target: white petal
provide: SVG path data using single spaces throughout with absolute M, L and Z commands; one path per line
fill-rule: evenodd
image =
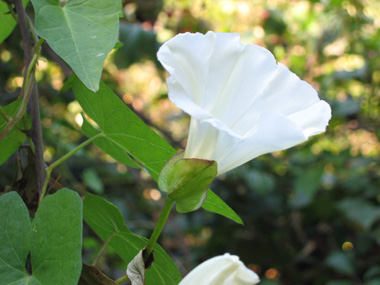
M 168 82 L 168 88 L 171 89 L 169 86 L 177 85 L 181 86 L 183 93 L 177 96 L 177 93 L 169 92 L 170 99 L 176 103 L 176 98 L 180 96 L 182 101 L 186 101 L 193 102 L 199 105 L 201 101 L 201 96 L 204 92 L 205 86 L 207 81 L 208 67 L 208 63 L 203 59 L 208 57 L 212 54 L 213 48 L 212 42 L 216 34 L 210 33 L 207 37 L 199 33 L 193 34 L 187 33 L 178 35 L 164 44 L 158 51 L 157 56 L 159 60 L 165 68 L 171 75 L 175 74 L 174 78 Z M 186 108 L 186 104 L 177 104 L 178 108 Z
M 307 140 L 307 138 L 301 128 L 295 122 L 280 114 L 272 112 L 267 112 L 260 117 L 257 123 L 257 128 L 253 130 L 251 136 L 243 137 L 232 133 L 228 129 L 220 127 L 216 129 L 214 125 L 218 122 L 208 120 L 198 121 L 192 118 L 188 143 L 185 152 L 185 157 L 189 158 L 200 157 L 206 159 L 218 161 L 218 174 L 223 173 L 240 165 L 262 154 L 285 149 Z
M 223 87 L 219 92 L 218 87 L 218 83 L 209 80 L 208 91 L 204 96 L 215 102 L 212 108 L 206 106 L 202 106 L 232 129 L 239 134 L 243 134 L 245 132 L 236 129 L 233 125 L 240 117 L 242 112 L 246 110 L 264 90 L 271 80 L 273 75 L 277 69 L 276 61 L 271 53 L 267 50 L 259 46 L 246 44 L 241 51 L 235 49 L 236 55 L 236 61 L 225 80 L 219 82 L 219 85 Z M 224 70 L 224 65 L 210 69 L 210 74 L 216 77 Z M 223 50 L 223 45 L 218 48 Z
M 307 108 L 297 112 L 295 112 L 287 116 L 290 119 L 298 124 L 302 128 L 304 133 L 306 137 L 309 137 L 320 133 L 325 131 L 327 124 L 331 117 L 331 109 L 329 105 L 324 101 L 320 100 Z
M 217 169 L 222 173 L 237 167 L 250 160 L 263 154 L 275 151 L 283 150 L 303 142 L 307 140 L 307 138 L 302 130 L 295 122 L 280 114 L 268 111 L 267 113 L 263 114 L 259 120 L 256 128 L 251 135 L 241 140 L 226 152 L 224 157 L 220 158 L 224 168 Z
M 219 174 L 238 166 L 264 153 L 285 149 L 307 140 L 308 137 L 324 131 L 331 116 L 331 109 L 327 103 L 319 99 L 317 93 L 310 84 L 303 81 L 282 64 L 277 64 L 272 54 L 262 47 L 240 43 L 238 34 L 209 32 L 205 35 L 189 33 L 177 36 L 163 45 L 158 53 L 158 58 L 171 75 L 167 80 L 170 99 L 180 108 L 192 116 L 188 142 L 184 157 L 217 160 Z
M 171 76 L 167 81 L 169 92 L 169 98 L 180 108 L 197 119 L 204 119 L 207 114 L 200 112 L 195 112 L 192 103 L 207 111 L 210 115 L 224 120 L 228 114 L 232 122 L 239 113 L 230 111 L 236 109 L 243 101 L 246 107 L 254 98 L 256 94 L 260 94 L 277 68 L 276 62 L 272 54 L 264 48 L 254 45 L 241 44 L 239 34 L 232 33 L 217 33 L 209 32 L 205 35 L 188 33 L 179 35 L 165 43 L 159 50 L 157 55 L 159 60 Z
M 180 285 L 228 285 L 232 284 L 237 285 L 251 285 L 259 283 L 259 278 L 257 274 L 245 267 L 245 265 L 240 261 L 238 256 L 232 256 L 228 253 L 224 255 L 212 258 L 204 262 L 198 266 L 187 275 L 180 283 Z

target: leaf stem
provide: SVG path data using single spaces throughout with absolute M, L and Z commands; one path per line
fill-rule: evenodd
M 168 197 L 166 201 L 158 221 L 148 242 L 145 248 L 144 253 L 144 261 L 147 262 L 153 250 L 153 248 L 167 220 L 175 201 L 169 197 Z
M 26 14 L 27 23 L 31 32 L 33 36 L 34 43 L 38 43 L 39 39 L 38 40 L 38 35 L 37 35 L 33 24 L 29 16 L 27 15 Z
M 18 18 L 15 12 L 14 13 L 14 8 L 13 8 L 11 3 L 7 2 L 8 7 L 9 11 L 13 17 L 16 22 L 18 21 Z
M 115 233 L 113 233 L 107 240 L 103 245 L 102 247 L 95 258 L 92 264 L 92 266 L 96 266 L 97 264 L 97 263 L 104 252 L 106 248 L 111 240 L 115 235 Z
M 4 109 L 0 106 L 0 113 L 3 118 L 8 122 L 12 120 L 12 117 L 7 114 Z
M 121 277 L 114 281 L 117 283 L 120 284 L 129 280 L 129 277 L 126 275 L 125 275 Z
M 69 152 L 53 163 L 46 168 L 46 175 L 44 183 L 42 189 L 40 198 L 39 202 L 40 204 L 46 194 L 47 188 L 50 178 L 52 170 L 63 162 L 65 161 L 76 153 L 83 148 L 92 142 L 97 138 L 103 135 L 102 131 L 101 133 L 98 134 L 88 139 Z
M 34 48 L 34 52 L 33 57 L 28 67 L 27 73 L 26 76 L 24 85 L 28 85 L 31 75 L 32 71 L 34 70 L 35 66 L 36 63 L 40 52 L 40 48 L 45 39 L 42 38 L 41 37 Z
M 25 133 L 26 131 L 27 133 L 26 134 L 29 145 L 32 152 L 34 155 L 36 152 L 35 147 L 30 135 L 28 131 L 27 131 L 28 127 L 28 125 L 27 114 L 24 114 L 23 119 Z

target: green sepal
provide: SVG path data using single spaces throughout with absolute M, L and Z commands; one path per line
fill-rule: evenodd
M 207 191 L 211 183 L 217 174 L 217 162 L 208 160 L 198 159 L 191 159 L 183 158 L 183 152 L 180 152 L 171 158 L 163 168 L 158 179 L 158 186 L 163 192 L 167 193 L 169 197 L 176 201 L 176 208 L 178 212 L 185 213 L 199 209 L 205 200 L 207 195 Z

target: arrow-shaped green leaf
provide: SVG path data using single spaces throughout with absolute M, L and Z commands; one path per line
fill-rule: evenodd
M 107 55 L 113 48 L 117 40 L 119 24 L 119 14 L 121 11 L 121 4 L 120 0 L 68 0 L 65 6 L 61 8 L 61 4 L 59 0 L 32 0 L 35 11 L 35 25 L 38 35 L 45 39 L 56 53 L 65 60 L 82 81 L 90 90 L 95 91 L 99 90 L 99 83 L 104 62 Z
M 15 192 L 7 193 L 0 197 L 0 239 L 1 243 L 0 250 L 0 284 L 32 285 L 43 284 L 77 284 L 81 273 L 82 229 L 82 201 L 78 194 L 68 189 L 61 189 L 56 193 L 45 198 L 40 205 L 32 224 L 30 221 L 28 209 L 19 195 Z M 29 270 L 32 274 L 26 270 L 26 262 L 29 252 L 31 257 L 31 266 Z
M 0 279 L 3 284 L 10 284 L 14 282 L 20 282 L 17 284 L 25 284 L 27 280 L 28 275 L 25 269 L 25 263 L 30 247 L 30 240 L 31 224 L 28 209 L 19 195 L 15 192 L 10 192 L 0 197 L 0 239 L 1 243 L 0 250 Z
M 87 114 L 98 124 L 100 131 L 90 127 L 88 123 L 84 124 L 82 128 L 85 134 L 91 137 L 102 131 L 104 134 L 93 142 L 122 163 L 127 160 L 126 154 L 131 155 L 139 164 L 147 170 L 154 179 L 157 179 L 161 169 L 170 158 L 175 154 L 175 150 L 164 140 L 152 130 L 134 113 L 125 105 L 117 95 L 102 82 L 101 82 L 99 91 L 95 93 L 91 91 L 83 85 L 81 81 L 76 78 L 72 84 L 72 88 L 79 103 Z M 113 146 L 116 146 L 116 152 Z M 117 152 L 121 153 L 118 156 Z

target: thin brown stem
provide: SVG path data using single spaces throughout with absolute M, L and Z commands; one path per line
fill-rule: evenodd
M 43 185 L 46 177 L 46 173 L 45 168 L 46 167 L 43 155 L 43 143 L 41 123 L 39 105 L 39 97 L 38 93 L 37 84 L 34 84 L 34 88 L 33 88 L 30 100 L 30 111 L 32 119 L 32 127 L 31 138 L 34 145 L 35 153 L 35 160 L 37 176 L 38 188 L 40 195 L 41 195 Z
M 34 49 L 34 55 L 33 52 L 33 47 L 31 37 L 31 32 L 37 40 L 34 28 L 31 24 L 25 11 L 22 0 L 15 0 L 15 5 L 20 27 L 23 43 L 26 66 L 26 71 L 24 75 L 24 86 L 28 86 L 27 91 L 24 95 L 23 102 L 29 103 L 27 102 L 26 97 L 30 96 L 30 108 L 32 120 L 32 127 L 31 138 L 33 142 L 35 150 L 35 158 L 38 188 L 40 195 L 46 177 L 45 164 L 43 157 L 43 144 L 40 115 L 38 91 L 35 79 L 34 70 L 38 56 L 40 51 L 40 47 L 44 39 L 40 39 Z
M 26 65 L 28 68 L 30 61 L 31 63 L 32 55 L 32 48 L 31 44 L 30 31 L 28 28 L 27 17 L 23 4 L 22 0 L 16 0 L 14 1 L 20 27 L 20 31 L 21 31 L 25 57 Z

